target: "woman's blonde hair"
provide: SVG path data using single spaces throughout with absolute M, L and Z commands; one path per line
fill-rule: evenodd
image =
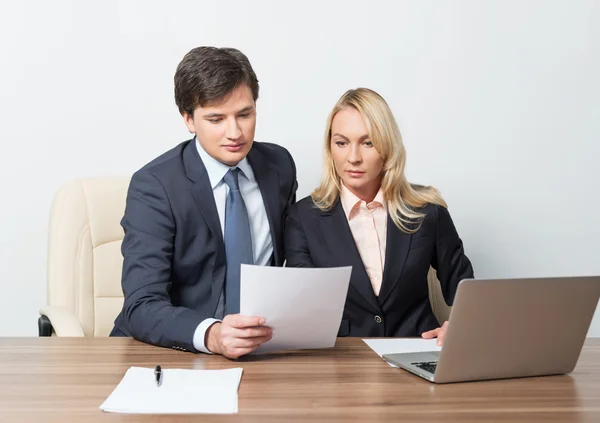
M 413 233 L 417 231 L 425 215 L 414 210 L 424 206 L 429 203 L 447 207 L 445 202 L 437 190 L 433 187 L 410 184 L 405 177 L 406 154 L 399 129 L 395 119 L 386 101 L 378 93 L 366 88 L 357 88 L 346 92 L 338 101 L 328 117 L 325 136 L 324 156 L 324 170 L 320 185 L 311 195 L 313 202 L 322 210 L 329 210 L 335 205 L 339 198 L 341 190 L 340 178 L 335 169 L 331 152 L 331 128 L 334 117 L 340 110 L 350 107 L 355 109 L 361 114 L 374 147 L 384 160 L 381 188 L 388 212 L 393 221 L 399 229 L 407 233 Z

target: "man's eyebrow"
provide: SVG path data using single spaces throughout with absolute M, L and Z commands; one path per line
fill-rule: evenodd
M 203 115 L 203 118 L 207 119 L 210 118 L 224 117 L 225 115 L 221 113 L 217 113 L 213 112 L 214 113 L 210 113 Z
M 237 112 L 239 114 L 246 113 L 252 111 L 253 107 L 252 105 L 249 105 Z
M 225 115 L 226 114 L 213 112 L 203 115 L 203 118 L 207 119 L 216 118 L 221 118 L 225 116 Z M 250 105 L 245 107 L 237 112 L 237 114 L 241 114 L 249 112 L 254 108 Z

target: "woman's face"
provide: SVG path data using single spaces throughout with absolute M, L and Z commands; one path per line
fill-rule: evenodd
M 348 107 L 341 110 L 334 116 L 331 127 L 331 153 L 336 171 L 345 186 L 358 197 L 362 200 L 369 202 L 373 200 L 381 185 L 383 166 L 384 162 L 382 157 L 374 147 L 369 137 L 366 126 L 360 113 L 352 107 Z

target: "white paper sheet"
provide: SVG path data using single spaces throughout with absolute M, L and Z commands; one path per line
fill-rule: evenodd
M 130 367 L 115 389 L 100 407 L 102 411 L 121 413 L 154 414 L 194 414 L 199 413 L 222 414 L 238 413 L 238 391 L 243 369 L 237 368 L 222 370 L 204 370 L 162 369 L 162 382 L 160 386 L 156 385 L 154 372 L 152 368 Z
M 241 265 L 240 311 L 241 315 L 265 317 L 266 325 L 273 328 L 273 336 L 271 340 L 260 347 L 254 352 L 261 353 L 284 350 L 301 349 L 326 348 L 334 346 L 341 321 L 344 304 L 346 299 L 352 267 L 328 268 L 287 268 Z
M 364 342 L 376 353 L 381 357 L 384 354 L 421 352 L 436 351 L 441 351 L 442 347 L 440 346 L 436 346 L 436 339 L 404 338 L 388 338 L 384 339 L 363 339 Z M 389 363 L 388 363 L 392 367 L 398 367 Z

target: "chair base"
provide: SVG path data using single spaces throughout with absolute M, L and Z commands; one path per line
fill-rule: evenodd
M 38 326 L 39 336 L 42 337 L 48 337 L 52 336 L 53 328 L 51 323 L 48 317 L 43 315 L 38 319 Z

